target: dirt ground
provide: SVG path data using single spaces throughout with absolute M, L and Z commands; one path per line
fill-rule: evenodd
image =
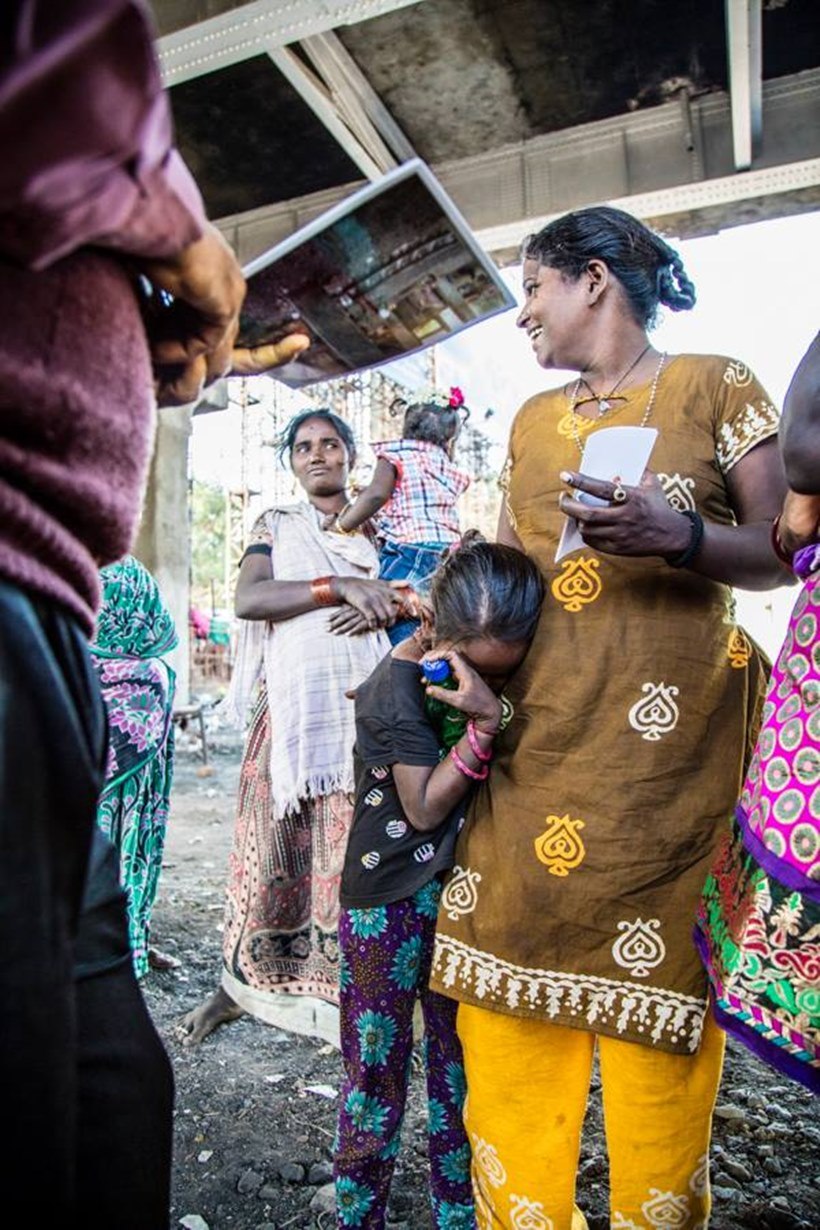
M 192 1230 L 327 1230 L 336 1224 L 332 1210 L 331 1161 L 340 1068 L 339 1053 L 324 1043 L 294 1036 L 246 1017 L 219 1030 L 196 1049 L 183 1048 L 175 1030 L 180 1018 L 215 988 L 219 971 L 224 877 L 231 839 L 240 753 L 238 738 L 217 730 L 210 752 L 210 775 L 204 775 L 195 742 L 184 731 L 180 736 L 166 854 L 153 926 L 154 943 L 181 963 L 174 971 L 150 973 L 144 985 L 146 998 L 173 1060 L 176 1075 L 175 1154 L 172 1225 Z M 778 1076 L 738 1047 L 730 1046 L 718 1105 L 712 1159 L 714 1203 L 711 1230 L 820 1230 L 820 1107 L 808 1092 Z M 423 1088 L 416 1071 L 387 1223 L 391 1230 L 432 1230 L 426 1202 Z M 607 1172 L 597 1086 L 594 1082 L 580 1166 L 578 1200 L 593 1230 L 607 1230 Z

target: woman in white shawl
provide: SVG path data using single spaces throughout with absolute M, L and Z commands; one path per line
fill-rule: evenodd
M 336 1041 L 338 1034 L 338 886 L 352 817 L 354 706 L 345 694 L 367 677 L 391 646 L 382 629 L 394 621 L 402 603 L 396 589 L 379 580 L 377 553 L 366 536 L 322 529 L 326 519 L 346 506 L 349 468 L 356 458 L 350 426 L 328 410 L 311 410 L 294 418 L 285 431 L 283 448 L 308 501 L 264 512 L 255 525 L 239 571 L 234 607 L 242 622 L 236 663 L 225 708 L 241 724 L 256 694 L 241 769 L 235 836 L 229 867 L 221 986 L 180 1023 L 185 1044 L 196 1044 L 219 1025 L 247 1012 L 278 1026 Z

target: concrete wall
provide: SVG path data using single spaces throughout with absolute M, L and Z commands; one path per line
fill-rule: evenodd
M 187 703 L 189 696 L 189 636 L 188 631 L 190 552 L 190 539 L 188 485 L 188 450 L 193 407 L 165 408 L 159 412 L 154 451 L 142 517 L 134 553 L 156 578 L 176 625 L 179 641 L 178 647 L 168 659 L 177 674 L 177 704 Z

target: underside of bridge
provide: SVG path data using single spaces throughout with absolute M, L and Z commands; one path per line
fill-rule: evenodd
M 179 144 L 201 187 L 208 209 L 245 263 L 363 184 L 416 155 L 430 164 L 487 250 L 501 263 L 515 259 L 521 238 L 551 216 L 589 202 L 615 201 L 674 236 L 685 237 L 757 219 L 820 208 L 820 21 L 814 0 L 475 0 L 154 0 L 164 77 L 171 94 Z M 164 411 L 137 552 L 158 577 L 180 628 L 179 697 L 187 699 L 188 540 L 178 529 L 187 523 L 187 447 L 191 410 Z
M 579 204 L 612 199 L 680 236 L 820 206 L 820 28 L 816 0 L 691 0 L 685 5 L 658 0 L 258 0 L 155 0 L 165 80 L 170 87 L 180 146 L 202 187 L 210 215 L 220 220 L 244 260 L 250 258 L 366 181 L 415 154 L 430 163 L 486 247 L 504 260 L 513 254 L 521 237 L 541 220 Z

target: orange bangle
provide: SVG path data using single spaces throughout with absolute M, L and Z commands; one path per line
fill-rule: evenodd
M 334 591 L 334 578 L 330 576 L 317 578 L 310 582 L 310 587 L 311 597 L 317 606 L 334 606 L 339 604 L 338 598 Z

